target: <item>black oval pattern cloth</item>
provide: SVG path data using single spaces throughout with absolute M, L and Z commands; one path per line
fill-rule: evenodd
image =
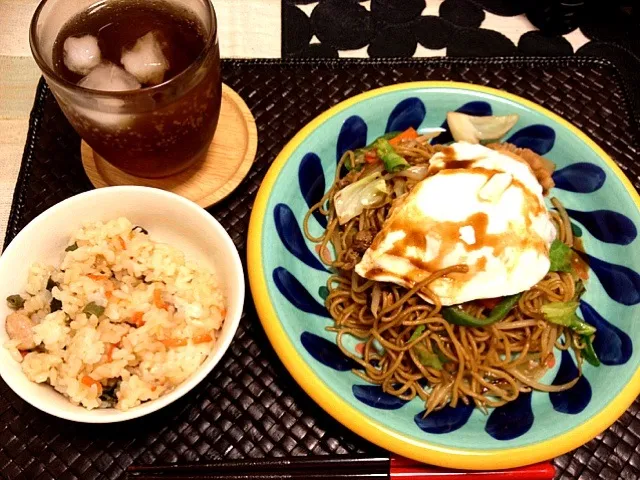
M 397 57 L 526 55 L 545 56 L 569 55 L 574 53 L 609 57 L 612 49 L 616 52 L 613 57 L 622 57 L 640 67 L 640 37 L 634 34 L 640 26 L 639 14 L 633 11 L 633 2 L 622 0 L 603 2 L 570 0 L 283 0 L 282 13 L 282 57 Z
M 617 66 L 631 88 L 631 97 L 636 109 L 640 109 L 640 85 L 636 79 L 640 66 L 640 4 L 636 5 L 637 0 L 609 0 L 605 1 L 583 0 L 282 0 L 282 57 L 351 58 L 373 57 L 384 58 L 432 57 L 551 56 L 582 55 L 605 58 Z

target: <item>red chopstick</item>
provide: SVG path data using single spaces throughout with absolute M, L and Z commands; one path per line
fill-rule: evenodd
M 403 457 L 392 456 L 390 460 L 390 473 L 389 478 L 407 480 L 418 479 L 441 480 L 473 480 L 478 479 L 489 480 L 552 480 L 555 475 L 555 467 L 549 462 L 545 462 L 511 469 L 478 471 L 455 470 L 426 465 Z
M 473 471 L 455 470 L 431 466 L 398 456 L 384 457 L 374 457 L 358 455 L 342 455 L 340 456 L 317 456 L 257 459 L 225 460 L 203 464 L 178 464 L 151 466 L 133 466 L 128 468 L 128 478 L 138 480 L 278 480 L 282 479 L 295 480 L 364 480 L 379 479 L 410 480 L 414 479 L 447 480 L 553 480 L 556 470 L 550 462 L 541 463 L 512 469 L 502 470 Z

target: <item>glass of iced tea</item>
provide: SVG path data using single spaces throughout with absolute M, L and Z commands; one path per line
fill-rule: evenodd
M 66 117 L 79 134 L 98 155 L 127 173 L 146 178 L 164 177 L 180 172 L 203 158 L 213 137 L 218 121 L 221 99 L 220 59 L 215 12 L 209 0 L 43 0 L 38 7 L 31 22 L 30 41 L 33 55 Z

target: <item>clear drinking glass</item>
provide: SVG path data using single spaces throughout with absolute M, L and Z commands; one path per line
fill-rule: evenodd
M 192 64 L 180 73 L 160 84 L 136 90 L 106 92 L 81 87 L 59 75 L 54 67 L 54 44 L 59 33 L 68 20 L 89 8 L 99 8 L 111 2 L 124 2 L 137 0 L 42 0 L 35 13 L 30 26 L 30 43 L 33 55 L 59 105 L 72 126 L 94 151 L 113 165 L 130 174 L 148 178 L 164 177 L 180 172 L 203 158 L 214 135 L 219 117 L 221 98 L 220 58 L 215 11 L 209 0 L 163 0 L 167 3 L 186 9 L 199 20 L 205 34 L 205 47 Z

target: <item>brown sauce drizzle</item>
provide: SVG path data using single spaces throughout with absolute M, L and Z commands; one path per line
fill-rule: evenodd
M 456 160 L 457 151 L 451 146 L 446 146 L 440 150 L 441 155 L 442 154 L 444 163 L 445 162 L 447 162 L 451 161 Z
M 460 244 L 468 254 L 488 246 L 493 250 L 493 255 L 498 256 L 502 255 L 507 247 L 512 247 L 521 251 L 532 248 L 543 252 L 545 248 L 543 241 L 535 236 L 514 236 L 510 227 L 506 232 L 492 234 L 487 232 L 489 221 L 488 215 L 483 212 L 476 212 L 464 220 L 455 222 L 451 221 L 437 222 L 427 220 L 423 222 L 416 222 L 397 217 L 389 220 L 378 236 L 372 247 L 377 248 L 383 240 L 385 233 L 393 231 L 404 231 L 407 236 L 395 242 L 384 254 L 406 259 L 414 268 L 403 280 L 408 283 L 412 284 L 419 281 L 429 274 L 450 266 L 443 263 L 443 259 L 452 252 Z M 469 264 L 469 272 L 451 274 L 451 278 L 456 278 L 462 281 L 471 278 L 477 273 L 486 269 L 487 259 L 481 256 L 474 264 Z M 437 238 L 440 242 L 439 251 L 434 259 L 426 261 L 420 255 L 427 251 L 429 237 Z M 460 239 L 460 227 L 472 226 L 475 234 L 475 243 L 468 245 Z M 366 273 L 366 278 L 374 278 L 382 274 L 398 276 L 391 272 L 387 272 L 380 268 L 373 268 Z M 420 218 L 416 207 L 412 206 L 407 208 L 406 216 L 410 218 Z M 417 249 L 417 254 L 411 251 Z
M 589 276 L 589 267 L 588 263 L 583 255 L 580 255 L 580 252 L 585 252 L 585 251 L 582 239 L 578 237 L 574 237 L 573 242 L 573 247 L 574 251 L 571 260 L 573 269 L 578 277 L 583 280 L 588 280 Z
M 445 163 L 441 166 L 431 165 L 429 170 L 431 174 L 435 174 L 447 170 L 472 169 L 476 170 L 473 166 L 474 160 L 445 160 Z
M 395 242 L 385 254 L 405 259 L 415 268 L 403 276 L 375 267 L 364 273 L 367 278 L 373 279 L 381 275 L 392 276 L 410 286 L 425 278 L 429 274 L 450 266 L 443 264 L 442 259 L 454 251 L 457 245 L 462 245 L 465 251 L 470 253 L 489 246 L 496 257 L 502 255 L 508 246 L 521 251 L 531 248 L 541 252 L 547 251 L 542 239 L 534 235 L 515 237 L 512 228 L 507 228 L 507 232 L 492 234 L 487 233 L 489 218 L 485 212 L 477 212 L 462 221 L 435 222 L 427 218 L 422 222 L 406 220 L 408 218 L 419 219 L 425 216 L 415 205 L 405 206 L 419 189 L 414 189 L 405 199 L 405 205 L 399 205 L 392 216 L 386 221 L 384 227 L 376 236 L 370 248 L 375 249 L 379 248 L 387 233 L 394 231 L 404 231 L 405 237 Z M 470 173 L 484 175 L 488 180 L 494 175 L 504 171 L 472 166 L 477 160 L 457 160 L 455 150 L 451 147 L 444 147 L 441 151 L 445 165 L 434 170 L 434 175 L 447 175 L 459 173 L 460 170 L 466 170 Z M 518 188 L 523 192 L 524 198 L 522 215 L 526 228 L 531 228 L 530 214 L 536 216 L 543 212 L 544 206 L 540 204 L 538 197 L 527 189 L 519 180 L 513 178 L 510 186 Z M 427 235 L 437 238 L 441 242 L 437 256 L 433 260 L 427 261 L 415 255 L 410 254 L 410 250 L 415 249 L 420 253 L 426 252 L 428 245 Z M 469 265 L 469 273 L 453 273 L 448 276 L 461 281 L 469 280 L 477 273 L 486 269 L 487 257 L 480 257 L 473 265 Z M 475 234 L 475 243 L 470 246 L 460 239 L 460 227 L 472 226 Z M 404 210 L 402 219 L 395 214 Z

